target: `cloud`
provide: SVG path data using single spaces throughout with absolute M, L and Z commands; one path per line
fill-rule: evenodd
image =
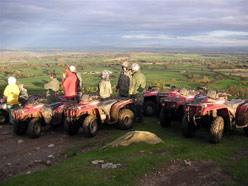
M 63 38 L 66 38 L 76 45 L 86 45 L 90 43 L 101 44 L 105 43 L 110 44 L 127 45 L 132 42 L 143 40 L 142 44 L 150 43 L 153 39 L 155 43 L 160 40 L 172 45 L 174 40 L 180 45 L 180 41 L 184 42 L 191 41 L 209 44 L 218 43 L 229 45 L 233 43 L 245 45 L 246 35 L 244 33 L 248 32 L 248 4 L 246 0 L 210 0 L 206 1 L 192 0 L 92 0 L 44 0 L 40 1 L 24 0 L 0 0 L 0 39 L 5 46 L 15 44 L 11 38 L 16 38 L 21 45 L 22 41 L 26 46 L 26 35 L 29 35 L 30 39 L 37 43 L 42 43 L 50 46 L 59 44 L 67 46 L 68 42 L 63 42 Z M 55 40 L 51 35 L 57 35 Z M 42 42 L 37 38 L 43 38 Z M 188 45 L 193 44 L 189 42 Z

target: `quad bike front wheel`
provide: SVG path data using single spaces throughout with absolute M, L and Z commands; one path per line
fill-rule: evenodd
M 13 129 L 15 134 L 19 136 L 26 134 L 26 133 L 28 129 L 28 123 L 26 122 L 16 122 L 16 120 L 13 124 Z
M 64 123 L 64 128 L 67 134 L 71 136 L 76 135 L 78 132 L 80 127 L 81 126 L 76 123 L 72 123 L 70 122 L 66 119 Z
M 209 138 L 210 142 L 216 144 L 220 142 L 221 141 L 224 129 L 224 119 L 220 116 L 216 116 L 218 117 L 214 118 L 210 128 L 210 134 Z
M 8 122 L 8 117 L 9 119 L 8 113 L 6 111 L 2 111 L 1 109 L 0 114 L 0 124 L 4 124 Z
M 144 115 L 147 116 L 151 116 L 155 115 L 156 111 L 157 111 L 156 104 L 155 103 L 151 101 L 148 101 L 144 103 Z
M 89 115 L 89 116 L 86 117 L 83 122 L 83 132 L 86 137 L 92 137 L 96 135 L 98 129 L 98 125 L 97 118 L 94 116 Z
M 119 112 L 119 116 L 118 123 L 119 127 L 124 130 L 132 128 L 134 121 L 134 115 L 132 111 L 128 109 L 123 109 Z
M 172 114 L 171 112 L 166 110 L 167 109 L 162 108 L 159 115 L 159 120 L 162 127 L 168 127 L 170 124 L 172 120 Z
M 33 118 L 29 123 L 28 129 L 28 133 L 30 138 L 38 138 L 40 136 L 42 128 L 42 121 L 38 118 Z
M 188 115 L 184 115 L 182 122 L 182 133 L 185 138 L 190 138 L 194 137 L 196 129 L 195 125 L 191 122 L 189 121 L 188 120 Z

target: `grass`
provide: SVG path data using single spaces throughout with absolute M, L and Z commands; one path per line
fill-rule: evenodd
M 162 128 L 158 123 L 157 118 L 145 118 L 144 124 L 136 124 L 132 130 L 141 130 L 150 131 L 158 135 L 165 143 L 154 145 L 150 145 L 143 143 L 132 144 L 126 147 L 109 148 L 105 151 L 98 148 L 122 135 L 127 132 L 116 129 L 102 130 L 112 136 L 109 140 L 100 142 L 93 140 L 83 146 L 92 145 L 97 145 L 93 149 L 87 152 L 81 153 L 45 170 L 36 172 L 29 175 L 23 175 L 8 180 L 2 183 L 3 186 L 18 185 L 49 185 L 49 186 L 64 185 L 135 185 L 136 181 L 145 174 L 152 170 L 157 170 L 163 164 L 175 159 L 183 159 L 206 160 L 211 159 L 217 162 L 219 166 L 233 160 L 233 155 L 248 147 L 248 139 L 241 129 L 230 135 L 226 134 L 220 144 L 216 145 L 208 143 L 208 134 L 204 129 L 197 131 L 196 138 L 186 139 L 182 137 L 179 123 L 174 122 L 170 128 Z M 245 158 L 232 165 L 231 174 L 236 182 L 239 184 L 247 183 L 247 158 Z M 121 167 L 114 169 L 102 169 L 97 165 L 92 165 L 91 160 L 102 159 L 106 162 L 120 163 Z M 70 154 L 78 151 L 79 147 L 78 148 L 70 149 L 65 153 Z M 162 155 L 162 152 L 166 152 L 166 155 Z

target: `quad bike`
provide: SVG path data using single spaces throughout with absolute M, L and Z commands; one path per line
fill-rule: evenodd
M 33 105 L 27 105 L 23 108 L 17 110 L 13 110 L 12 115 L 15 120 L 14 125 L 13 123 L 13 128 L 16 135 L 22 135 L 26 134 L 26 131 L 28 133 L 30 138 L 35 138 L 39 137 L 41 133 L 42 127 L 49 125 L 56 127 L 57 126 L 61 126 L 62 123 L 63 125 L 64 115 L 64 108 L 70 105 L 76 103 L 73 101 L 69 101 L 64 99 L 52 104 L 47 105 L 42 103 L 37 104 Z
M 147 116 L 151 116 L 155 115 L 155 114 L 157 111 L 157 107 L 158 101 L 157 103 L 158 98 L 157 100 L 157 96 L 159 93 L 159 91 L 153 89 L 154 87 L 153 85 L 152 87 L 148 87 L 148 88 L 144 93 L 144 115 Z
M 161 109 L 160 104 L 159 104 L 161 99 L 165 97 L 172 97 L 177 96 L 178 92 L 175 88 L 176 88 L 175 86 L 171 87 L 170 86 L 170 91 L 166 92 L 160 92 L 153 89 L 157 86 L 151 86 L 153 87 L 148 87 L 148 88 L 144 94 L 144 115 L 147 116 L 153 116 L 157 113 L 159 113 Z
M 176 96 L 176 98 L 174 95 L 161 98 L 160 103 L 161 110 L 160 111 L 159 118 L 161 126 L 166 127 L 170 125 L 171 121 L 176 120 L 182 120 L 184 114 L 184 110 L 183 109 L 184 105 L 189 103 L 192 102 L 195 96 L 194 92 L 188 92 L 187 89 L 183 88 L 182 88 Z
M 122 129 L 130 129 L 133 125 L 133 121 L 134 115 L 132 111 L 128 108 L 132 103 L 132 99 L 112 99 L 104 101 L 96 100 L 83 101 L 79 104 L 68 107 L 64 111 L 66 118 L 64 125 L 66 132 L 70 135 L 74 135 L 78 133 L 80 126 L 83 130 L 83 134 L 87 137 L 91 137 L 95 136 L 97 132 L 99 127 L 103 125 L 104 123 L 109 124 L 115 124 Z
M 2 98 L 0 100 L 0 124 L 4 124 L 9 122 L 9 111 L 8 111 L 6 99 Z M 40 99 L 40 96 L 34 95 L 30 95 L 27 101 L 27 103 L 33 102 L 31 103 L 33 103 Z
M 247 118 L 248 103 L 244 100 L 237 99 L 228 101 L 226 96 L 222 97 L 212 91 L 211 96 L 207 94 L 207 96 L 199 97 L 195 97 L 194 102 L 184 106 L 185 113 L 186 113 L 182 121 L 182 132 L 185 138 L 194 137 L 196 129 L 203 127 L 209 128 L 209 138 L 210 142 L 216 144 L 220 142 L 222 138 L 223 132 L 224 130 L 229 131 L 227 130 L 232 130 L 236 128 L 244 128 L 246 134 L 248 135 L 248 116 Z

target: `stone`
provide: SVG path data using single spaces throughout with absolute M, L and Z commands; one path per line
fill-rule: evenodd
M 49 161 L 46 161 L 46 165 L 51 165 L 51 161 L 47 160 Z
M 184 163 L 189 166 L 192 166 L 192 162 L 188 160 L 184 160 Z
M 13 165 L 11 163 L 7 163 L 8 167 L 9 166 Z
M 54 155 L 48 155 L 48 158 L 54 158 Z
M 104 163 L 104 160 L 93 160 L 91 163 L 95 165 Z
M 20 144 L 24 142 L 24 140 L 18 140 L 18 144 Z
M 5 131 L 0 134 L 4 135 L 7 135 L 8 133 L 9 132 Z
M 50 144 L 49 143 L 48 148 L 54 147 L 55 145 L 54 144 Z
M 26 174 L 30 174 L 31 172 L 32 171 L 28 171 L 27 173 L 26 171 Z
M 101 149 L 105 149 L 110 146 L 112 147 L 123 146 L 127 146 L 133 143 L 142 142 L 144 142 L 150 144 L 154 144 L 163 143 L 163 140 L 161 139 L 156 135 L 150 132 L 146 131 L 131 131 L 127 133 L 114 141 L 102 147 Z

